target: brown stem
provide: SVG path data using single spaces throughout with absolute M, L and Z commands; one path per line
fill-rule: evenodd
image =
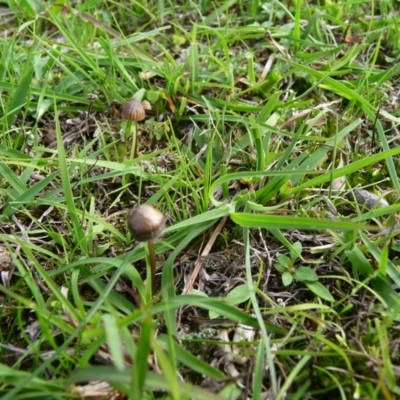
M 156 264 L 156 259 L 155 254 L 154 243 L 151 239 L 147 242 L 149 254 L 149 260 L 151 271 L 151 283 L 152 293 L 154 296 L 155 290 L 155 284 Z

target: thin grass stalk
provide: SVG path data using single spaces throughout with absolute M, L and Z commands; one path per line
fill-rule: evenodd
M 257 300 L 254 288 L 252 277 L 251 266 L 250 253 L 249 228 L 243 228 L 243 239 L 245 251 L 245 257 L 246 275 L 248 286 L 249 284 L 250 297 L 253 307 L 254 312 L 258 321 L 261 331 L 261 338 L 260 342 L 264 342 L 265 349 L 266 355 L 266 362 L 268 366 L 270 373 L 270 379 L 272 388 L 272 392 L 274 397 L 278 394 L 278 387 L 277 378 L 274 361 L 274 356 L 272 352 L 271 345 L 267 330 L 265 326 Z

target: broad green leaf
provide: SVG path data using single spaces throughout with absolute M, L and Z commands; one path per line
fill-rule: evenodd
M 289 286 L 293 281 L 293 276 L 288 272 L 284 272 L 282 275 L 282 281 L 284 286 Z
M 318 276 L 317 276 L 316 272 L 309 267 L 300 267 L 293 273 L 293 278 L 298 281 L 308 281 L 313 282 L 318 280 Z
M 248 284 L 247 283 L 245 284 L 241 284 L 236 287 L 231 291 L 229 293 L 225 298 L 226 302 L 232 305 L 237 305 L 242 303 L 246 301 L 250 298 L 250 293 Z
M 227 303 L 233 306 L 240 304 L 250 299 L 250 293 L 248 284 L 243 284 L 234 288 L 223 300 Z M 222 314 L 217 313 L 213 311 L 210 311 L 209 314 L 210 319 L 213 319 L 218 317 Z
M 282 273 L 284 273 L 286 269 L 287 268 L 283 265 L 279 263 L 275 263 L 274 266 L 277 270 L 278 271 Z
M 285 268 L 290 268 L 293 264 L 291 259 L 287 256 L 283 254 L 278 254 L 277 257 L 279 264 L 280 264 Z
M 302 252 L 302 245 L 300 241 L 293 243 L 293 248 L 297 251 L 290 250 L 290 256 L 292 260 L 296 260 L 298 258 L 298 254 L 301 254 Z
M 316 281 L 312 282 L 305 281 L 306 286 L 316 295 L 324 300 L 333 302 L 334 300 L 333 296 L 332 296 L 327 288 L 323 286 L 320 282 Z

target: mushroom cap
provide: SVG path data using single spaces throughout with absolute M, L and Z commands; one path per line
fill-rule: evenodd
M 151 103 L 150 105 L 149 101 L 145 100 L 144 99 L 141 103 L 144 110 L 152 110 Z
M 142 204 L 134 208 L 130 213 L 128 219 L 128 227 L 134 239 L 142 242 L 156 239 L 161 235 L 165 227 L 165 216 L 158 210 L 151 206 L 146 204 Z
M 145 119 L 146 113 L 145 115 L 145 110 L 141 102 L 140 102 L 136 100 L 132 99 L 122 104 L 121 112 L 121 116 L 122 118 L 130 121 L 134 121 L 136 122 Z

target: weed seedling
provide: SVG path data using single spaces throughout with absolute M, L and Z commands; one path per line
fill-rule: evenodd
M 298 254 L 301 254 L 302 250 L 302 245 L 299 241 L 293 244 L 293 246 L 297 251 L 297 253 L 291 251 L 289 256 L 282 254 L 278 254 L 277 257 L 278 262 L 273 265 L 282 275 L 282 281 L 284 286 L 288 286 L 292 284 L 294 280 L 304 283 L 312 292 L 321 298 L 328 301 L 334 301 L 334 300 L 328 289 L 319 282 L 317 273 L 309 266 L 304 266 L 296 267 L 295 264 L 299 258 Z

